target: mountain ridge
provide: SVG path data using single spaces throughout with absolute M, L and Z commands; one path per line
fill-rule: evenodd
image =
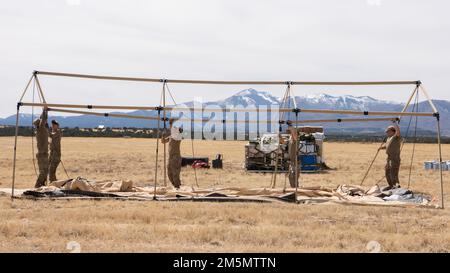
M 327 109 L 348 110 L 371 111 L 400 111 L 405 107 L 403 103 L 377 99 L 369 96 L 359 96 L 347 95 L 335 96 L 325 93 L 302 96 L 296 96 L 295 100 L 299 108 L 310 109 Z M 121 118 L 109 118 L 105 117 L 81 115 L 77 116 L 64 116 L 50 115 L 54 118 L 59 120 L 63 127 L 83 127 L 92 128 L 101 125 L 109 127 L 125 127 L 156 128 L 156 121 Z M 213 105 L 217 105 L 221 107 L 242 107 L 266 105 L 280 105 L 281 98 L 274 96 L 267 92 L 257 90 L 252 88 L 248 88 L 240 91 L 229 97 L 221 100 L 202 103 L 202 107 L 208 107 Z M 360 128 L 365 131 L 380 131 L 386 126 L 386 122 L 365 123 L 359 122 L 354 123 L 322 124 L 327 128 L 333 130 L 343 130 Z M 450 135 L 450 101 L 442 100 L 433 100 L 441 116 L 441 124 L 443 135 Z M 322 119 L 347 118 L 350 116 L 338 115 L 320 114 L 300 113 L 300 119 Z M 418 119 L 418 128 L 430 131 L 435 131 L 435 122 L 429 122 L 435 119 L 426 117 Z M 19 121 L 22 126 L 31 126 L 31 114 L 22 113 L 19 117 Z M 420 112 L 432 112 L 431 108 L 428 101 L 422 101 L 417 105 Z M 0 118 L 0 125 L 15 125 L 15 120 L 16 116 L 14 115 L 4 118 Z M 156 111 L 133 111 L 126 114 L 144 116 L 157 116 Z M 193 106 L 195 102 L 191 101 L 179 105 Z M 289 105 L 285 105 L 282 107 L 294 107 L 292 98 Z M 287 119 L 293 119 L 292 113 L 288 113 Z M 410 117 L 405 117 L 408 122 Z M 123 112 L 113 112 L 116 113 L 125 113 Z M 409 111 L 411 111 L 411 104 Z

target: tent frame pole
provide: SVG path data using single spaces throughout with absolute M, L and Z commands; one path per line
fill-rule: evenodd
M 24 90 L 21 95 L 21 98 L 20 96 L 19 102 L 23 102 L 22 101 L 29 87 L 32 82 L 32 81 L 34 78 L 34 73 L 30 78 Z
M 434 113 L 438 113 L 438 111 L 436 107 L 431 99 L 431 98 L 426 90 L 422 84 L 420 84 L 420 88 L 424 94 L 427 99 L 428 103 L 429 103 L 431 108 L 432 108 Z
M 224 85 L 226 84 L 233 85 L 285 85 L 287 81 L 229 81 L 207 80 L 194 80 L 172 79 L 143 78 L 131 77 L 124 77 L 110 76 L 67 73 L 44 71 L 35 71 L 36 74 L 51 76 L 66 77 L 70 77 L 92 79 L 125 81 L 146 82 L 155 82 L 155 83 L 164 81 L 168 83 L 202 84 L 217 84 Z M 416 85 L 419 81 L 372 81 L 350 82 L 351 81 L 343 82 L 330 82 L 308 81 L 290 81 L 291 85 L 335 85 L 339 86 L 346 85 L 355 85 L 359 86 L 364 85 Z
M 300 181 L 300 173 L 299 166 L 301 163 L 301 159 L 299 162 L 299 143 L 298 124 L 298 117 L 300 110 L 301 109 L 296 108 L 294 111 L 295 115 L 296 123 L 295 127 L 297 139 L 295 141 L 296 146 L 295 147 L 295 193 L 295 200 L 296 204 L 298 201 L 297 196 L 298 198 L 298 189 Z
M 375 111 L 363 111 L 343 110 L 321 109 L 299 109 L 304 113 L 338 114 L 349 115 L 372 116 L 422 116 L 433 117 L 435 112 L 409 112 L 403 111 L 399 112 Z M 118 106 L 96 105 L 88 105 L 66 104 L 40 103 L 36 103 L 24 102 L 21 104 L 24 106 L 34 106 L 45 107 L 43 106 L 58 108 L 75 108 L 98 109 L 110 109 L 133 110 L 157 110 L 158 107 L 132 106 Z M 217 111 L 217 109 L 200 109 L 194 110 L 193 108 L 185 107 L 172 107 L 163 107 L 163 110 L 168 111 L 174 110 L 179 111 L 187 110 L 192 111 L 199 111 L 206 112 Z M 258 109 L 235 109 L 229 108 L 225 111 L 242 112 L 258 112 Z M 280 108 L 277 110 L 281 113 L 292 112 L 296 108 Z
M 156 200 L 157 200 L 156 194 L 158 177 L 158 168 L 159 150 L 160 131 L 161 109 L 158 109 L 158 115 L 157 130 L 156 147 L 155 166 L 155 170 L 154 189 L 154 194 L 153 199 Z
M 14 146 L 13 157 L 13 171 L 12 175 L 11 194 L 11 199 L 14 199 L 15 193 L 15 189 L 16 171 L 17 151 L 18 134 L 19 122 L 19 117 L 21 104 L 20 101 L 17 105 L 16 119 L 15 132 Z
M 34 78 L 38 88 L 38 90 L 40 94 L 41 98 L 43 102 L 43 103 L 47 103 L 46 102 L 44 95 L 39 79 L 38 79 L 36 71 L 34 73 Z
M 163 122 L 164 134 L 167 128 L 166 120 L 167 122 L 166 103 L 166 80 L 163 80 L 163 87 L 162 91 L 163 99 L 163 118 L 164 120 Z M 166 142 L 163 142 L 164 156 L 164 181 L 164 187 L 167 187 L 167 151 Z
M 437 137 L 439 156 L 439 161 L 440 181 L 440 186 L 441 204 L 441 208 L 444 209 L 444 195 L 443 180 L 443 176 L 442 161 L 443 163 L 442 157 L 441 132 L 440 121 L 440 117 L 439 113 L 436 113 L 437 129 Z

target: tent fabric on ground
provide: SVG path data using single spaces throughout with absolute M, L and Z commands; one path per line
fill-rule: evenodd
M 136 187 L 131 180 L 99 181 L 90 180 L 82 177 L 78 177 L 74 179 L 62 180 L 54 182 L 49 185 L 35 189 L 25 190 L 18 194 L 20 198 L 69 198 L 74 196 L 98 197 L 108 198 L 109 197 L 116 198 L 152 200 L 155 194 L 158 200 L 174 200 L 223 201 L 288 202 L 296 202 L 306 204 L 326 204 L 335 203 L 342 204 L 411 206 L 433 206 L 432 197 L 426 194 L 413 192 L 402 188 L 387 190 L 378 186 L 366 187 L 350 185 L 340 185 L 335 188 L 319 186 L 315 187 L 304 187 L 297 190 L 296 201 L 294 188 L 248 188 L 234 187 L 212 188 L 195 188 L 183 185 L 179 190 L 171 187 L 156 187 L 156 195 L 154 186 Z M 8 192 L 7 188 L 0 191 Z

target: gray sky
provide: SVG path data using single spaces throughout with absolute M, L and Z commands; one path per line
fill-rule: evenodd
M 167 78 L 237 80 L 422 80 L 433 98 L 450 100 L 450 93 L 446 83 L 450 70 L 450 28 L 450 1 L 396 0 L 344 0 L 266 1 L 258 0 L 152 1 L 32 0 L 2 1 L 0 8 L 0 80 L 1 84 L 0 117 L 13 114 L 19 96 L 33 70 L 61 71 L 65 72 Z M 88 80 L 41 77 L 41 81 L 48 101 L 69 103 L 159 105 L 161 86 L 156 84 L 105 82 Z M 379 88 L 323 88 L 295 87 L 295 95 L 323 92 L 339 95 L 345 94 L 366 95 L 388 100 L 405 101 L 412 89 L 396 86 Z M 172 85 L 171 89 L 178 103 L 194 99 L 212 100 L 221 99 L 250 86 L 202 86 Z M 252 86 L 257 89 L 271 92 L 280 97 L 284 90 L 279 86 Z

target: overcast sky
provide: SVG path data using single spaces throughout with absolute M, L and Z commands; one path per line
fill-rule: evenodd
M 0 84 L 0 118 L 14 113 L 17 100 L 33 70 L 61 71 L 65 72 L 165 78 L 233 80 L 316 80 L 320 81 L 391 80 L 422 80 L 433 98 L 450 100 L 449 84 L 450 64 L 450 1 L 396 0 L 341 0 L 270 1 L 254 0 L 156 1 L 32 0 L 1 1 L 0 8 Z M 75 79 L 58 79 L 42 76 L 41 82 L 48 102 L 152 105 L 159 104 L 161 86 L 157 84 L 105 82 Z M 295 87 L 295 95 L 323 92 L 337 94 L 367 95 L 388 100 L 405 101 L 412 89 L 408 87 L 390 87 L 379 88 L 321 88 Z M 221 99 L 250 86 L 203 86 L 171 85 L 177 103 L 194 99 L 212 100 Z M 281 97 L 284 90 L 279 86 L 252 86 Z

